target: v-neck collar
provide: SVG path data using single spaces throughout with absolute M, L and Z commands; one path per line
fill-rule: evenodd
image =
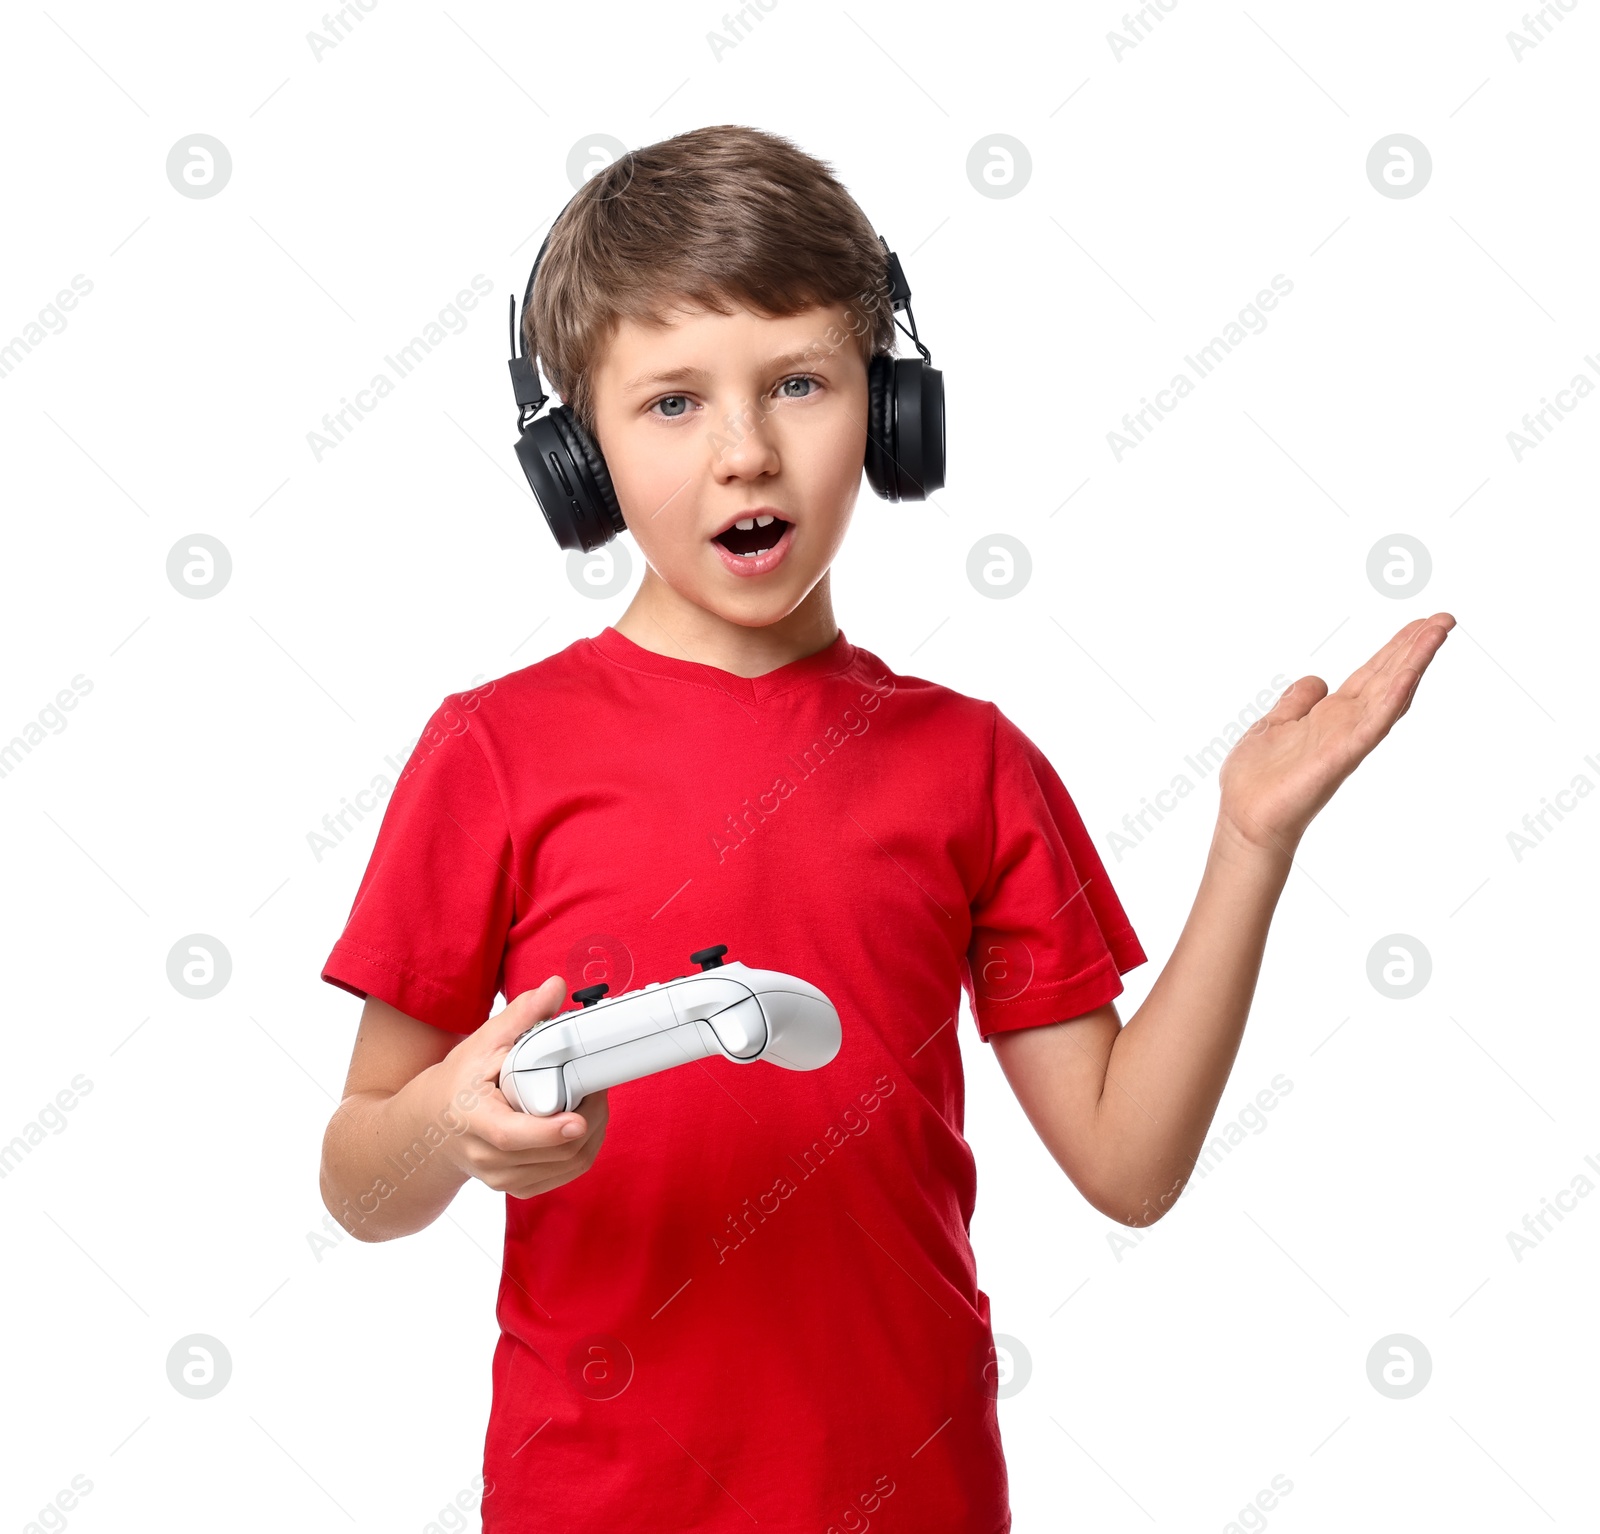
M 758 704 L 802 684 L 846 669 L 855 659 L 855 649 L 840 628 L 828 646 L 755 677 L 743 677 L 714 666 L 648 650 L 609 625 L 590 640 L 603 656 L 627 669 L 713 688 L 748 703 Z

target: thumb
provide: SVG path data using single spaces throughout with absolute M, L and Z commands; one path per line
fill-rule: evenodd
M 1272 708 L 1250 727 L 1254 733 L 1257 725 L 1262 726 L 1258 733 L 1265 733 L 1270 724 L 1285 723 L 1300 720 L 1327 695 L 1327 683 L 1313 674 L 1296 679 L 1282 692 Z
M 562 976 L 553 975 L 536 988 L 524 991 L 508 1001 L 505 1007 L 482 1024 L 474 1037 L 474 1043 L 483 1047 L 490 1053 L 507 1050 L 520 1036 L 538 1023 L 549 1019 L 559 1011 L 566 999 L 566 987 Z

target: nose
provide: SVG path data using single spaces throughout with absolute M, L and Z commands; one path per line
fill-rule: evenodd
M 737 413 L 728 413 L 723 431 L 710 435 L 715 446 L 713 452 L 713 469 L 719 481 L 757 478 L 776 472 L 779 466 L 779 457 L 772 431 L 759 401 L 753 401 Z

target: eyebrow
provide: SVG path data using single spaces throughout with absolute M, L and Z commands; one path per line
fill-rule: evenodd
M 640 374 L 622 386 L 629 393 L 651 386 L 680 383 L 700 383 L 711 377 L 707 370 L 689 366 Z M 817 367 L 827 356 L 818 357 L 798 350 L 771 358 L 764 365 L 764 370 L 770 371 L 803 365 Z

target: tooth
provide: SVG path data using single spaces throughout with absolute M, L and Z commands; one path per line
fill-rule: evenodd
M 751 530 L 755 525 L 754 519 L 748 518 L 744 518 L 736 522 L 735 526 L 741 530 Z
M 765 527 L 771 524 L 775 519 L 773 515 L 768 514 L 755 517 L 755 525 L 759 527 Z

